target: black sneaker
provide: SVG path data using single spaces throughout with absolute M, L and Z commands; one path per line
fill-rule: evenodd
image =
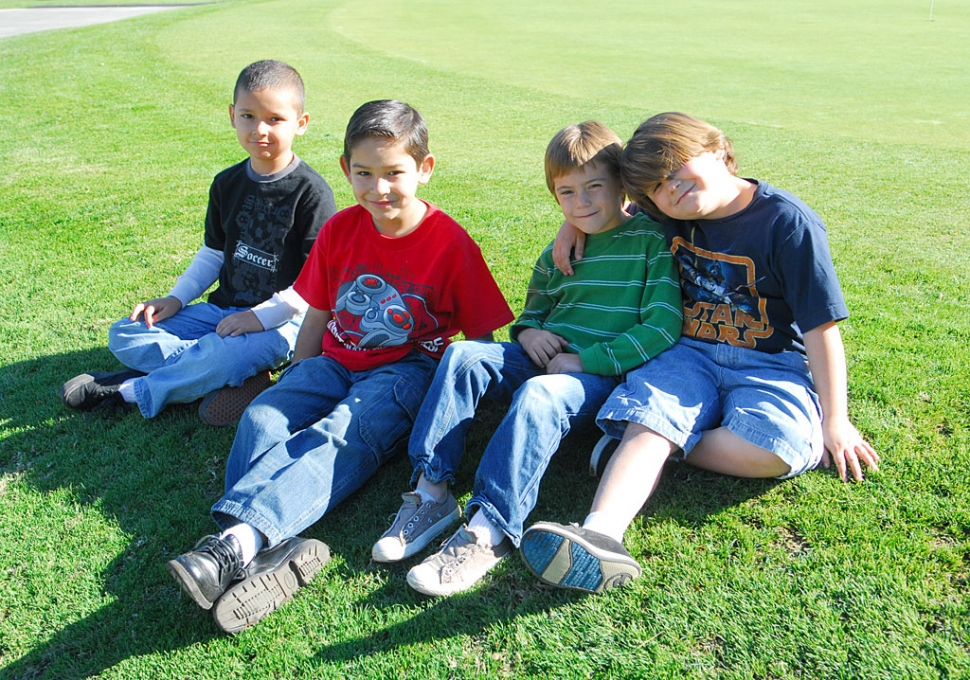
M 241 574 L 242 549 L 235 536 L 230 535 L 224 539 L 214 536 L 207 536 L 200 540 L 195 549 L 180 556 L 166 564 L 166 568 L 181 587 L 201 608 L 209 610 L 223 593 L 232 581 Z
M 118 395 L 121 384 L 127 380 L 146 375 L 139 371 L 128 369 L 112 373 L 87 373 L 79 375 L 64 383 L 60 392 L 61 399 L 65 406 L 79 410 L 91 410 L 106 400 Z
M 598 593 L 623 585 L 640 576 L 642 568 L 620 543 L 609 537 L 580 527 L 574 524 L 564 525 L 548 522 L 540 522 L 527 529 L 521 541 L 520 552 L 527 566 L 542 582 L 555 587 L 579 590 L 589 593 Z
M 272 548 L 259 552 L 242 574 L 240 580 L 235 581 L 216 602 L 213 614 L 217 624 L 226 633 L 237 633 L 254 625 L 260 620 L 278 609 L 291 599 L 299 588 L 305 586 L 330 559 L 330 551 L 327 545 L 317 540 L 294 537 L 284 541 Z
M 608 435 L 603 435 L 594 447 L 591 454 L 589 465 L 589 476 L 597 478 L 601 478 L 609 461 L 615 453 L 619 445 L 620 441 Z

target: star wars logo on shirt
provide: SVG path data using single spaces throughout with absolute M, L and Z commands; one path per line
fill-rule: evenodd
M 426 336 L 428 329 L 439 328 L 439 321 L 429 312 L 425 299 L 416 293 L 405 291 L 404 284 L 392 285 L 379 275 L 363 274 L 339 286 L 334 318 L 329 325 L 331 332 L 347 349 L 372 349 L 402 345 L 408 342 L 410 338 Z M 434 341 L 423 341 L 429 351 L 435 351 L 441 344 Z
M 705 251 L 679 238 L 674 241 L 672 251 L 680 269 L 684 316 L 683 335 L 709 342 L 722 342 L 737 346 L 755 348 L 758 339 L 770 337 L 774 333 L 766 314 L 766 300 L 758 295 L 756 274 L 753 263 L 749 258 Z

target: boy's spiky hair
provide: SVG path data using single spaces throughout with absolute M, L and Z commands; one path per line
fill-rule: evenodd
M 635 203 L 652 215 L 659 216 L 660 212 L 648 195 L 653 188 L 681 168 L 686 162 L 708 151 L 723 153 L 723 159 L 729 171 L 737 175 L 737 164 L 732 143 L 726 137 L 721 130 L 707 122 L 686 114 L 675 112 L 666 112 L 654 116 L 642 122 L 624 148 L 620 165 L 623 183 L 627 193 Z
M 353 114 L 348 124 L 345 136 L 343 156 L 349 164 L 353 148 L 366 138 L 378 137 L 401 144 L 419 166 L 430 154 L 428 143 L 428 129 L 425 121 L 419 112 L 404 102 L 393 100 L 378 100 L 363 104 Z
M 622 151 L 622 141 L 611 129 L 599 122 L 593 120 L 567 126 L 558 132 L 548 144 L 545 155 L 545 171 L 547 186 L 550 192 L 555 195 L 555 179 L 590 163 L 601 165 L 618 180 L 620 179 L 620 159 Z
M 303 113 L 305 105 L 305 91 L 303 81 L 299 74 L 294 68 L 283 62 L 274 60 L 262 60 L 249 65 L 240 72 L 235 85 L 233 96 L 234 103 L 240 91 L 250 92 L 267 89 L 276 91 L 289 90 L 294 94 L 294 107 L 299 114 Z

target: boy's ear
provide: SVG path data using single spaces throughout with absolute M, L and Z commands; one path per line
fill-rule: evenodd
M 344 155 L 341 155 L 339 159 L 339 164 L 341 169 L 348 181 L 351 179 L 351 175 L 348 160 Z
M 295 134 L 298 136 L 304 135 L 307 129 L 310 118 L 309 113 L 305 112 L 298 118 L 298 126 Z
M 428 154 L 421 163 L 418 168 L 419 178 L 419 183 L 424 184 L 430 180 L 435 164 L 435 158 L 432 154 Z
M 231 125 L 235 130 L 234 109 L 234 105 L 230 103 L 229 108 L 229 114 Z

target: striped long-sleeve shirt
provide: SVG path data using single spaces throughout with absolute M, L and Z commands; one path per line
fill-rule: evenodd
M 513 341 L 526 327 L 546 330 L 567 339 L 567 351 L 579 354 L 585 372 L 602 375 L 620 375 L 640 365 L 674 344 L 680 336 L 682 324 L 682 306 L 678 273 L 661 227 L 642 213 L 606 232 L 587 236 L 583 260 L 573 262 L 574 276 L 563 275 L 553 264 L 551 243 L 540 255 L 531 277 L 524 310 L 509 331 Z

